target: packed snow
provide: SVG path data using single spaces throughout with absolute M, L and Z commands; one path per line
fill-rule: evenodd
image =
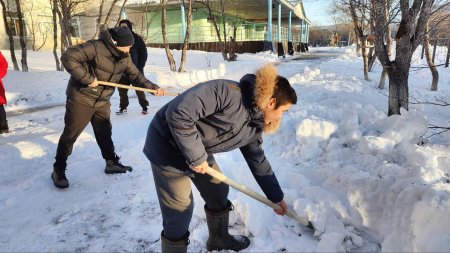
M 269 62 L 276 64 L 279 74 L 287 77 L 299 95 L 299 103 L 286 113 L 277 134 L 264 136 L 264 148 L 285 194 L 285 200 L 293 211 L 311 221 L 317 230 L 312 231 L 289 218 L 276 215 L 273 210 L 232 188 L 229 197 L 235 208 L 230 217 L 230 232 L 248 235 L 252 242 L 245 252 L 334 252 L 338 251 L 391 252 L 409 252 L 413 251 L 450 252 L 450 132 L 432 136 L 439 131 L 427 129 L 430 125 L 450 127 L 449 107 L 417 103 L 397 116 L 386 117 L 388 91 L 377 89 L 381 68 L 377 62 L 368 82 L 363 79 L 362 59 L 356 56 L 354 47 L 341 48 L 310 48 L 310 52 L 281 58 L 267 52 L 256 54 L 240 54 L 236 62 L 223 61 L 220 53 L 189 51 L 186 73 L 170 73 L 163 49 L 148 48 L 149 57 L 145 70 L 146 77 L 171 92 L 181 92 L 199 82 L 219 78 L 235 80 Z M 156 111 L 174 97 L 147 96 L 150 103 L 148 115 L 142 116 L 134 91 L 128 91 L 131 98 L 127 115 L 115 115 L 119 102 L 118 92 L 111 99 L 113 135 L 116 150 L 124 164 L 133 166 L 133 172 L 119 175 L 104 175 L 104 163 L 90 125 L 81 134 L 68 161 L 67 175 L 71 186 L 64 190 L 55 188 L 50 178 L 58 140 L 64 126 L 65 92 L 69 75 L 55 70 L 52 52 L 28 52 L 29 73 L 13 71 L 8 51 L 2 51 L 11 65 L 4 81 L 9 103 L 6 107 L 11 133 L 0 135 L 0 250 L 6 252 L 37 252 L 76 251 L 99 252 L 124 251 L 129 252 L 160 251 L 161 217 L 149 163 L 142 152 L 148 125 Z M 439 92 L 430 92 L 431 76 L 428 69 L 413 68 L 410 74 L 410 95 L 413 102 L 436 102 L 435 97 L 450 103 L 450 69 L 439 66 Z M 220 167 L 228 177 L 260 193 L 259 189 L 239 151 L 215 155 Z M 202 199 L 193 186 L 195 203 L 194 214 L 190 228 L 190 252 L 204 251 L 208 235 Z M 418 49 L 413 59 L 413 67 L 425 66 Z M 438 54 L 437 62 L 443 62 L 446 54 Z M 179 63 L 180 51 L 172 50 Z

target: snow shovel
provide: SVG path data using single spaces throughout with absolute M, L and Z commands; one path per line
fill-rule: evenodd
M 98 81 L 99 84 L 109 86 L 116 87 L 120 88 L 129 89 L 140 91 L 147 92 L 155 94 L 158 92 L 155 90 L 139 87 L 127 85 L 125 85 L 114 83 L 103 81 Z M 180 94 L 178 94 L 165 91 L 164 94 L 165 95 L 176 96 Z
M 268 199 L 250 189 L 245 186 L 238 183 L 229 178 L 222 173 L 211 168 L 208 168 L 206 171 L 207 174 L 220 181 L 244 193 L 249 196 L 270 207 L 273 209 L 282 209 L 279 205 L 274 203 Z M 297 214 L 289 210 L 285 215 L 295 220 L 301 224 L 309 228 L 314 230 L 314 227 L 312 223 L 303 217 L 298 216 Z

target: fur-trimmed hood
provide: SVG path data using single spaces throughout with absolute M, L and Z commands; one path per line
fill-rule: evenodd
M 272 64 L 268 64 L 257 70 L 256 74 L 247 74 L 242 77 L 239 84 L 242 91 L 244 105 L 249 108 L 253 108 L 256 107 L 256 109 L 262 111 L 268 104 L 274 93 L 278 76 L 276 68 Z M 280 122 L 276 122 L 269 125 L 264 125 L 264 132 L 269 133 L 275 132 L 278 128 Z

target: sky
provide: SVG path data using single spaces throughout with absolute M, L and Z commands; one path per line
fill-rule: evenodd
M 233 188 L 228 196 L 235 208 L 230 214 L 230 233 L 247 235 L 252 242 L 245 252 L 450 252 L 450 132 L 428 138 L 434 132 L 426 129 L 428 125 L 450 126 L 448 107 L 416 104 L 400 115 L 387 117 L 387 89 L 377 89 L 382 67 L 376 62 L 367 82 L 363 79 L 363 63 L 353 47 L 337 48 L 310 48 L 311 52 L 280 58 L 268 52 L 238 55 L 237 61 L 225 62 L 220 53 L 187 51 L 187 73 L 170 72 L 164 49 L 148 48 L 149 57 L 145 67 L 146 77 L 169 91 L 182 92 L 200 82 L 220 78 L 236 80 L 268 63 L 275 64 L 279 74 L 287 78 L 298 95 L 298 103 L 285 112 L 277 134 L 264 135 L 263 148 L 280 183 L 290 210 L 312 222 L 316 229 L 312 231 L 292 219 L 276 215 L 274 211 Z M 5 252 L 160 252 L 161 216 L 149 163 L 142 151 L 149 124 L 158 109 L 172 100 L 172 96 L 155 97 L 148 94 L 149 115 L 142 115 L 136 96 L 130 91 L 130 104 L 127 115 L 114 115 L 119 108 L 119 97 L 116 91 L 111 100 L 113 142 L 122 162 L 133 167 L 133 172 L 117 175 L 107 175 L 103 172 L 105 165 L 90 125 L 80 135 L 68 160 L 67 175 L 71 187 L 63 190 L 55 188 L 50 178 L 57 144 L 64 127 L 65 93 L 69 75 L 55 70 L 52 51 L 28 51 L 29 73 L 10 70 L 3 81 L 9 103 L 6 108 L 11 133 L 0 135 L 0 249 Z M 263 195 L 239 150 L 214 155 L 222 172 L 235 181 Z M 433 101 L 437 93 L 430 91 L 430 71 L 416 67 L 426 65 L 425 59 L 420 59 L 420 46 L 413 57 L 409 91 L 413 99 Z M 189 252 L 204 252 L 208 235 L 202 198 L 193 187 L 194 204 Z M 439 97 L 450 98 L 450 71 L 440 66 Z M 436 62 L 439 66 L 445 59 L 446 49 L 438 46 Z M 172 50 L 176 63 L 180 61 L 180 50 Z M 10 63 L 9 52 L 4 53 Z
M 303 6 L 304 6 L 307 18 L 311 21 L 313 26 L 331 25 L 335 24 L 331 17 L 328 13 L 328 5 L 333 1 L 331 0 L 303 0 Z

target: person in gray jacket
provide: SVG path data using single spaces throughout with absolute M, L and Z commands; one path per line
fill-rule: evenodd
M 112 138 L 112 126 L 110 120 L 110 98 L 114 92 L 115 87 L 99 86 L 97 81 L 118 82 L 124 75 L 135 84 L 150 89 L 157 90 L 157 96 L 164 95 L 164 91 L 157 85 L 146 79 L 133 63 L 128 53 L 135 40 L 130 30 L 125 27 L 117 27 L 101 32 L 98 40 L 93 40 L 68 48 L 61 57 L 62 63 L 71 76 L 66 91 L 67 98 L 66 103 L 66 110 L 64 120 L 65 126 L 58 143 L 53 171 L 51 178 L 55 186 L 59 188 L 66 188 L 70 186 L 65 174 L 67 157 L 71 154 L 75 141 L 90 121 L 91 122 L 96 140 L 100 148 L 102 156 L 106 160 L 105 173 L 109 174 L 116 173 L 124 173 L 133 169 L 129 166 L 123 165 L 119 160 L 120 158 L 116 155 Z
M 228 198 L 229 186 L 214 179 L 205 173 L 206 168 L 210 168 L 221 171 L 212 154 L 229 151 L 239 148 L 245 159 L 254 177 L 269 200 L 280 205 L 281 209 L 274 211 L 283 216 L 287 211 L 284 195 L 269 162 L 266 158 L 262 146 L 262 132 L 275 132 L 284 112 L 297 102 L 296 92 L 285 78 L 278 75 L 276 69 L 271 65 L 266 65 L 253 74 L 244 75 L 239 82 L 220 79 L 201 83 L 184 92 L 160 109 L 154 117 L 148 129 L 144 151 L 151 164 L 163 220 L 163 230 L 161 234 L 161 252 L 186 252 L 189 241 L 189 225 L 193 211 L 193 198 L 189 179 L 196 186 L 205 202 L 205 210 L 209 236 L 206 246 L 207 250 L 232 250 L 237 251 L 247 248 L 250 243 L 249 238 L 243 235 L 233 236 L 228 233 L 229 212 L 234 208 Z

